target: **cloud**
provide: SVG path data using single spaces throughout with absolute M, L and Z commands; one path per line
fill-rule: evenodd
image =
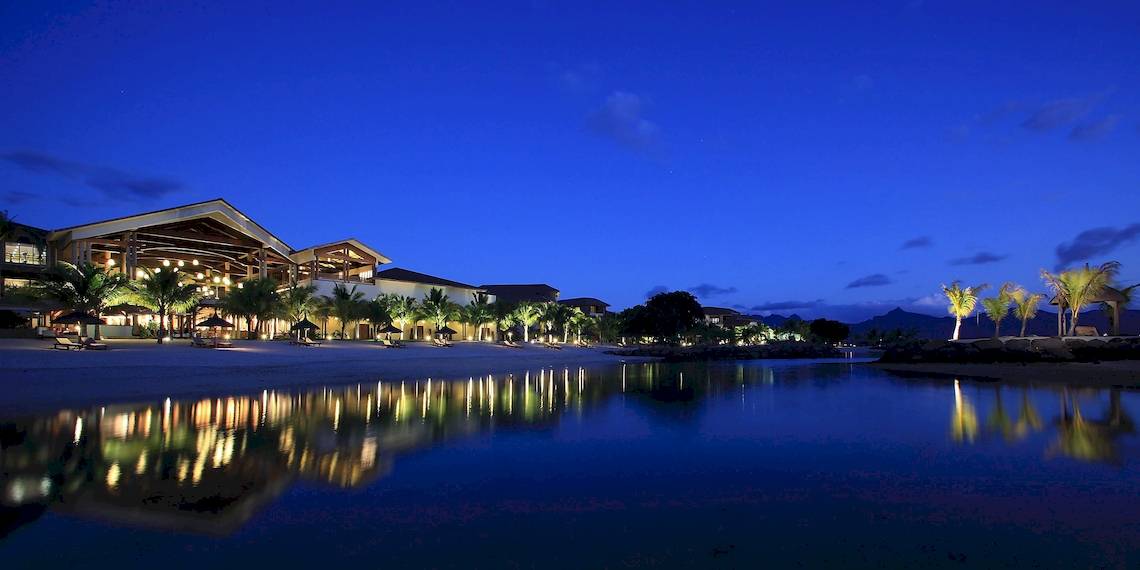
M 721 287 L 716 285 L 705 283 L 688 288 L 688 291 L 699 297 L 703 298 L 733 293 L 737 292 L 737 287 Z
M 50 155 L 33 151 L 19 150 L 0 154 L 0 159 L 31 173 L 60 177 L 80 182 L 93 189 L 98 190 L 109 198 L 133 201 L 156 199 L 182 189 L 181 183 L 167 179 L 137 176 L 113 168 L 90 165 L 58 158 Z
M 1000 254 L 996 254 L 989 252 L 980 252 L 972 256 L 954 259 L 950 261 L 950 265 L 979 265 L 997 262 L 1006 259 L 1009 255 Z
M 1078 234 L 1072 241 L 1060 244 L 1056 247 L 1057 267 L 1061 268 L 1077 261 L 1085 261 L 1095 256 L 1107 254 L 1121 246 L 1135 241 L 1140 235 L 1140 223 L 1134 223 L 1117 229 L 1112 227 L 1101 227 L 1085 230 Z
M 867 287 L 872 287 L 883 286 L 891 284 L 893 282 L 885 275 L 880 273 L 878 274 L 874 274 L 859 278 L 849 283 L 845 288 L 849 289 Z
M 1057 100 L 1046 103 L 1037 109 L 1026 119 L 1021 123 L 1022 127 L 1031 130 L 1045 132 L 1075 122 L 1091 110 L 1096 100 L 1095 96 L 1087 98 L 1076 98 Z
M 647 151 L 656 146 L 660 139 L 660 130 L 657 125 L 642 116 L 643 100 L 636 94 L 615 90 L 606 100 L 602 107 L 589 115 L 588 126 L 598 135 L 612 140 L 623 146 L 636 151 Z
M 1098 121 L 1080 124 L 1073 127 L 1068 136 L 1069 141 L 1079 142 L 1096 140 L 1102 138 L 1114 130 L 1119 121 L 1119 116 L 1115 115 L 1111 115 Z
M 771 302 L 755 305 L 748 310 L 757 312 L 815 308 L 823 305 L 822 299 L 807 301 L 795 301 L 795 300 Z
M 907 240 L 901 245 L 900 249 L 926 248 L 933 245 L 932 239 L 928 236 L 920 236 Z
M 37 194 L 24 191 L 15 190 L 5 193 L 4 196 L 5 202 L 13 204 L 19 204 L 27 202 L 39 197 Z
M 667 287 L 663 285 L 657 285 L 645 293 L 645 298 L 650 298 L 658 294 L 665 293 L 669 291 Z
M 559 87 L 569 92 L 578 93 L 593 91 L 598 88 L 601 74 L 601 67 L 596 64 L 584 64 L 571 67 L 553 66 L 554 75 Z

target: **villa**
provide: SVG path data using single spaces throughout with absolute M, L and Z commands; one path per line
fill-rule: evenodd
M 282 284 L 313 285 L 317 295 L 330 295 L 337 283 L 356 290 L 369 300 L 388 292 L 422 299 L 433 288 L 440 288 L 452 301 L 464 306 L 478 294 L 493 302 L 496 296 L 489 289 L 404 269 L 380 269 L 392 261 L 378 250 L 352 237 L 300 249 L 294 248 L 221 198 L 197 203 L 53 230 L 17 224 L 14 240 L 6 242 L 2 269 L 7 289 L 31 284 L 56 262 L 89 263 L 139 279 L 147 272 L 182 271 L 197 285 L 202 298 L 194 311 L 175 317 L 172 329 L 185 332 L 201 319 L 212 314 L 229 291 L 242 288 L 245 280 L 269 277 Z M 100 332 L 107 337 L 129 337 L 155 317 L 141 307 L 119 306 L 115 312 L 104 316 L 107 323 Z M 6 299 L 0 307 L 32 316 L 34 326 L 50 325 L 51 306 L 29 307 Z M 407 322 L 405 338 L 426 339 L 436 332 L 430 322 Z M 346 334 L 354 338 L 368 338 L 372 327 L 363 323 Z M 270 324 L 270 334 L 287 332 L 290 324 L 278 321 Z M 340 324 L 331 316 L 324 325 L 326 331 L 339 330 Z M 481 338 L 494 340 L 496 329 L 487 326 Z M 460 323 L 449 323 L 451 329 L 462 330 Z M 245 323 L 235 322 L 238 331 L 244 330 Z
M 605 315 L 608 311 L 609 304 L 599 299 L 590 297 L 579 297 L 557 301 L 561 304 L 580 309 L 585 315 L 593 317 L 599 317 Z
M 498 299 L 510 303 L 531 302 L 535 303 L 552 302 L 557 302 L 560 293 L 558 289 L 546 284 L 490 284 L 479 287 Z

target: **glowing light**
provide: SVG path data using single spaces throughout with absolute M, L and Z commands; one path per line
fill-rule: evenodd
M 237 288 L 239 289 L 243 289 L 244 285 L 245 284 L 240 282 L 237 284 Z
M 77 417 L 75 427 L 73 439 L 73 443 L 78 444 L 82 436 L 83 430 L 83 421 L 82 417 Z
M 204 278 L 204 274 L 200 272 L 197 272 L 195 275 L 196 279 L 198 279 L 200 280 Z
M 162 265 L 165 267 L 169 267 L 170 265 L 170 261 L 165 259 L 163 260 L 162 261 Z
M 180 260 L 177 263 L 178 267 L 184 267 L 185 264 L 184 261 Z
M 215 283 L 216 284 L 221 282 L 221 280 L 219 277 L 215 276 L 214 276 L 212 280 L 214 284 Z
M 109 267 L 113 267 L 115 264 L 115 260 L 113 259 L 107 259 L 106 265 Z
M 163 268 L 156 268 L 155 271 L 156 275 L 158 273 L 161 273 L 162 269 Z
M 192 261 L 192 265 L 196 266 L 199 265 L 199 261 L 197 259 L 193 259 Z
M 146 277 L 146 273 L 145 271 L 141 269 L 137 269 L 136 272 L 136 278 L 141 279 L 147 278 Z
M 225 277 L 221 280 L 223 284 L 228 286 L 229 285 L 231 284 L 231 280 L 227 277 Z

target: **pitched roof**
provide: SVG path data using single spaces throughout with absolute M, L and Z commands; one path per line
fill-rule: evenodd
M 298 256 L 301 254 L 308 254 L 316 250 L 330 246 L 344 244 L 349 244 L 373 256 L 379 264 L 391 263 L 391 259 L 357 239 L 351 237 L 345 239 L 329 242 L 295 250 L 291 253 L 291 257 Z
M 733 309 L 717 307 L 701 307 L 706 317 L 710 317 L 732 315 L 739 315 L 739 312 Z
M 561 304 L 577 307 L 590 306 L 598 306 L 607 307 L 611 305 L 597 298 L 585 297 L 580 297 L 578 298 L 572 298 L 558 301 Z
M 546 284 L 489 284 L 480 286 L 501 300 L 509 302 L 537 300 L 556 300 L 559 290 Z
M 380 271 L 376 274 L 374 278 L 418 283 L 432 285 L 471 289 L 481 289 L 483 288 L 443 278 L 400 268 L 391 268 Z

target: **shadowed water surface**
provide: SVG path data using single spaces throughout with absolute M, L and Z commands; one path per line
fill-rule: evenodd
M 947 380 L 903 379 L 849 362 L 755 362 L 704 365 L 629 364 L 587 369 L 549 369 L 446 381 L 384 382 L 313 389 L 70 409 L 35 417 L 0 419 L 2 507 L 0 558 L 9 567 L 53 565 L 152 566 L 355 564 L 396 567 L 846 566 L 851 567 L 1140 566 L 1139 442 L 1134 429 L 1140 394 L 1109 389 L 1027 388 Z

